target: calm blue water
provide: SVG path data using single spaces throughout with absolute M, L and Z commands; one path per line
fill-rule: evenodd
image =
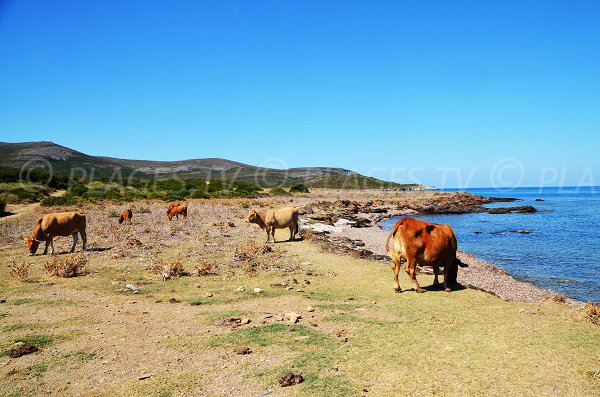
M 513 203 L 496 203 L 491 206 L 532 205 L 540 210 L 549 211 L 530 214 L 489 214 L 485 213 L 450 215 L 419 215 L 414 218 L 430 222 L 451 224 L 458 239 L 459 249 L 502 267 L 518 279 L 530 282 L 542 288 L 550 289 L 582 301 L 600 301 L 600 187 L 581 187 L 577 188 L 521 188 L 509 190 L 479 189 L 467 189 L 470 193 L 491 197 L 514 197 L 521 200 Z M 399 218 L 392 218 L 381 222 L 384 228 L 388 231 Z M 531 234 L 516 233 L 511 230 L 531 230 Z M 536 202 L 538 198 L 545 201 Z

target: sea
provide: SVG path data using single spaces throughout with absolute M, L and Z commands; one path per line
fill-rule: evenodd
M 546 289 L 550 289 L 580 301 L 600 302 L 600 187 L 546 187 L 542 188 L 518 188 L 507 190 L 477 188 L 462 190 L 477 195 L 492 197 L 507 197 L 518 198 L 516 202 L 490 204 L 488 207 L 531 205 L 537 208 L 540 212 L 525 214 L 494 214 L 482 213 L 460 214 L 418 215 L 413 217 L 425 221 L 451 225 L 457 237 L 459 249 L 503 268 L 516 278 Z M 388 232 L 400 217 L 383 220 L 380 225 Z M 447 189 L 443 191 L 459 191 Z

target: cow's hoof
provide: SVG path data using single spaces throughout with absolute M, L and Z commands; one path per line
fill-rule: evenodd
M 423 293 L 426 291 L 424 289 L 420 288 L 415 291 L 418 293 Z
M 448 292 L 452 292 L 452 289 L 448 287 L 447 287 L 443 289 L 445 290 L 443 291 Z
M 34 256 L 34 254 L 30 253 L 29 252 L 28 256 Z
M 394 288 L 394 291 L 397 293 L 401 293 L 402 291 L 402 289 L 400 288 Z

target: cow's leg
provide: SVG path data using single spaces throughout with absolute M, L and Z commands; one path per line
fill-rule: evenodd
M 84 251 L 86 250 L 87 238 L 86 233 L 87 232 L 83 231 L 81 232 L 80 232 L 82 239 L 82 251 Z
M 78 239 L 78 233 L 76 232 L 72 234 L 73 240 L 72 249 L 71 247 L 70 253 L 72 253 L 76 250 L 75 249 Z
M 412 260 L 407 258 L 407 266 L 406 270 L 412 282 L 416 292 L 419 293 L 425 292 L 420 286 L 417 280 L 416 275 L 416 262 L 413 258 Z
M 275 235 L 276 229 L 275 227 L 271 227 L 271 232 L 273 243 L 276 243 Z
M 270 228 L 268 227 L 266 227 L 267 240 L 266 241 L 267 245 L 270 241 Z
M 439 272 L 439 268 L 438 266 L 434 266 L 433 268 L 434 274 L 434 280 L 433 284 L 434 286 L 438 286 L 439 284 L 439 278 L 438 280 Z
M 457 264 L 454 258 L 450 258 L 452 259 L 447 260 L 444 267 L 444 290 L 447 292 L 451 292 L 450 284 L 456 283 L 457 268 Z
M 401 264 L 400 260 L 393 259 L 392 262 L 391 266 L 393 273 L 394 288 L 395 292 L 399 293 L 403 292 L 399 284 L 399 273 L 401 268 Z
M 54 255 L 54 249 L 53 240 L 54 239 L 50 238 L 50 244 L 51 250 L 50 255 Z
M 295 226 L 292 224 L 289 228 L 290 232 L 290 236 L 289 241 L 293 241 L 294 237 L 294 232 Z
M 46 240 L 45 244 L 45 248 L 42 254 L 42 255 L 46 255 L 48 250 L 48 248 L 50 244 L 50 240 Z

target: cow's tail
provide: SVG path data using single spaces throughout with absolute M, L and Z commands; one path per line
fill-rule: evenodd
M 392 230 L 389 234 L 386 241 L 386 251 L 389 255 L 390 250 L 389 247 L 389 243 L 390 239 L 394 236 L 401 225 L 401 222 L 397 222 L 392 229 Z M 393 246 L 393 242 L 392 240 L 392 244 Z
M 457 257 L 455 259 L 455 263 L 460 267 L 468 267 L 469 265 L 463 262 Z

